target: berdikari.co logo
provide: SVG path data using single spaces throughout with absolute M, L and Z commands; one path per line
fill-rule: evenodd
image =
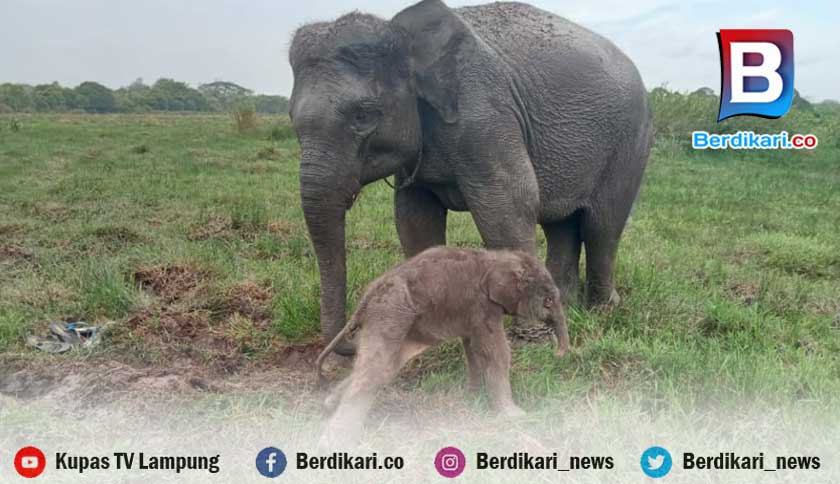
M 721 61 L 721 100 L 718 121 L 734 116 L 749 115 L 767 118 L 777 118 L 783 116 L 790 108 L 794 95 L 794 62 L 793 35 L 791 31 L 782 29 L 750 30 L 721 29 L 718 34 L 718 39 Z
M 783 29 L 722 29 L 717 33 L 721 66 L 721 90 L 718 122 L 734 116 L 753 116 L 771 119 L 779 118 L 788 112 L 794 99 L 794 67 L 793 32 Z M 792 134 L 785 131 L 770 134 L 741 131 L 734 133 L 711 133 L 707 131 L 692 131 L 692 148 L 697 149 L 729 149 L 814 150 L 818 144 L 817 136 L 810 134 Z

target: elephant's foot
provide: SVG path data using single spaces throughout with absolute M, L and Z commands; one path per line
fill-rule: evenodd
M 587 293 L 587 306 L 591 308 L 596 308 L 600 307 L 609 309 L 618 305 L 621 303 L 621 298 L 614 287 L 604 288 L 593 288 L 589 287 Z
M 346 357 L 350 357 L 355 356 L 357 347 L 356 348 L 356 343 L 354 340 L 350 341 L 344 340 L 339 342 L 333 351 L 337 354 Z
M 557 284 L 558 289 L 560 294 L 560 298 L 565 307 L 570 307 L 575 306 L 581 303 L 581 286 L 579 280 L 572 281 L 567 281 Z

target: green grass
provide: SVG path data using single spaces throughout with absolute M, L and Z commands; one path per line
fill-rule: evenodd
M 162 365 L 185 344 L 163 347 L 153 336 L 166 326 L 166 315 L 154 309 L 170 306 L 201 318 L 201 331 L 214 335 L 215 342 L 196 344 L 189 353 L 206 363 L 234 351 L 245 361 L 263 361 L 287 344 L 312 341 L 318 335 L 318 275 L 298 200 L 298 146 L 285 118 L 261 118 L 257 132 L 239 136 L 228 116 L 144 115 L 103 116 L 40 115 L 21 118 L 20 131 L 0 130 L 0 353 L 26 353 L 24 335 L 44 330 L 49 322 L 66 317 L 118 322 L 93 356 Z M 642 190 L 621 246 L 616 281 L 624 303 L 610 312 L 569 308 L 573 350 L 567 358 L 555 360 L 548 345 L 531 345 L 515 350 L 514 391 L 527 408 L 540 408 L 543 402 L 572 401 L 595 397 L 628 399 L 651 410 L 678 410 L 702 405 L 756 399 L 781 407 L 810 401 L 829 409 L 840 404 L 840 148 L 826 127 L 838 126 L 838 113 L 794 113 L 778 122 L 752 119 L 750 129 L 772 133 L 781 129 L 819 134 L 821 143 L 816 152 L 692 152 L 686 148 L 691 117 L 670 104 L 687 100 L 654 98 L 659 135 Z M 391 190 L 381 181 L 366 188 L 348 218 L 348 297 L 352 307 L 367 283 L 402 259 L 393 222 Z M 422 357 L 419 388 L 429 392 L 450 389 L 464 382 L 461 351 L 454 344 Z M 268 323 L 249 321 L 247 315 L 208 310 L 219 295 L 248 282 L 269 290 Z M 197 274 L 197 282 L 172 301 L 139 286 L 135 276 L 141 268 L 178 266 Z M 480 246 L 480 239 L 468 214 L 451 214 L 448 237 L 452 245 Z M 128 323 L 144 310 L 154 314 L 140 323 Z

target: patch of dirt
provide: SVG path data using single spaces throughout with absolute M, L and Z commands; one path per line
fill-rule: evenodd
M 6 236 L 11 235 L 24 230 L 26 227 L 22 225 L 18 224 L 0 224 L 0 235 Z M 0 204 L 1 206 L 5 204 Z
M 211 311 L 173 306 L 149 306 L 129 317 L 125 324 L 130 331 L 132 338 L 141 340 L 143 344 L 161 353 L 165 360 L 169 361 L 186 358 L 214 373 L 233 373 L 239 370 L 245 361 L 245 356 L 240 350 L 240 345 L 234 335 L 227 334 L 222 326 L 214 325 Z
M 312 343 L 308 344 L 291 346 L 286 346 L 266 361 L 267 364 L 285 369 L 299 370 L 312 372 L 317 358 L 320 354 L 324 347 L 321 343 Z
M 226 319 L 237 314 L 245 317 L 256 324 L 259 329 L 265 329 L 273 318 L 272 306 L 273 294 L 270 289 L 249 281 L 235 284 L 216 303 L 211 303 L 210 307 L 216 319 Z
M 176 308 L 168 308 L 150 307 L 134 315 L 127 320 L 126 324 L 134 332 L 135 336 L 139 336 L 145 341 L 158 340 L 162 344 L 170 344 L 197 339 L 202 333 L 210 330 L 209 312 L 204 311 L 180 310 Z M 153 320 L 155 324 L 148 324 Z
M 271 288 L 250 281 L 240 282 L 222 291 L 207 286 L 205 272 L 181 265 L 142 267 L 135 274 L 135 279 L 141 287 L 157 297 L 157 301 L 130 315 L 124 323 L 130 334 L 124 344 L 131 345 L 140 341 L 141 345 L 169 360 L 184 358 L 206 367 L 214 373 L 236 373 L 248 362 L 249 354 L 272 354 L 279 343 L 266 334 L 273 320 L 272 302 L 274 295 Z
M 278 236 L 284 239 L 289 237 L 296 233 L 300 233 L 302 230 L 300 226 L 291 222 L 284 220 L 277 220 L 267 224 L 266 228 L 269 232 Z
M 228 217 L 212 216 L 205 223 L 192 226 L 187 236 L 188 240 L 195 241 L 205 240 L 227 236 L 232 234 L 232 220 Z
M 256 155 L 256 158 L 262 160 L 278 160 L 282 159 L 285 153 L 282 151 L 274 147 L 267 147 L 259 150 Z
M 160 266 L 144 267 L 137 270 L 134 275 L 135 282 L 143 289 L 151 292 L 155 295 L 168 302 L 173 302 L 179 300 L 186 294 L 195 289 L 206 276 L 205 272 L 181 265 L 169 265 L 167 266 Z
M 817 352 L 820 346 L 818 342 L 806 339 L 802 339 L 797 341 L 794 346 L 799 349 L 803 350 L 806 355 L 811 355 L 816 352 Z
M 30 250 L 18 245 L 0 245 L 0 260 L 4 259 L 17 260 L 28 260 L 32 258 L 33 254 Z
M 175 360 L 164 366 L 134 366 L 111 360 L 98 359 L 81 361 L 64 359 L 59 366 L 53 359 L 34 361 L 30 359 L 0 357 L 0 395 L 25 400 L 52 400 L 63 408 L 92 407 L 116 401 L 134 400 L 151 401 L 158 397 L 165 399 L 207 393 L 267 392 L 317 408 L 321 401 L 310 359 L 314 360 L 320 349 L 317 345 L 306 345 L 301 347 L 289 347 L 277 361 L 249 364 L 239 373 L 218 373 L 185 359 Z M 282 366 L 284 362 L 294 364 Z
M 733 328 L 722 323 L 717 319 L 710 317 L 702 317 L 696 324 L 703 336 L 709 338 L 714 338 L 729 334 L 733 331 Z
M 758 284 L 754 283 L 738 283 L 733 285 L 729 288 L 729 292 L 744 305 L 752 305 L 755 301 L 759 293 L 760 288 Z
M 809 301 L 805 305 L 806 310 L 815 312 L 822 315 L 834 316 L 836 324 L 840 325 L 840 301 L 828 297 L 824 298 L 819 298 L 813 301 Z
M 224 390 L 224 384 L 217 383 L 199 368 L 187 366 L 178 366 L 171 368 L 135 368 L 115 361 L 93 363 L 74 362 L 65 362 L 61 366 L 31 365 L 0 376 L 0 394 L 26 400 L 48 398 L 60 401 L 82 402 L 86 405 L 93 405 L 129 393 L 143 394 L 171 392 L 184 393 L 193 391 L 218 392 Z
M 218 238 L 225 238 L 239 236 L 246 240 L 253 240 L 264 231 L 278 236 L 283 239 L 288 238 L 302 230 L 299 225 L 283 220 L 274 221 L 266 224 L 236 223 L 228 216 L 212 216 L 202 223 L 191 226 L 187 235 L 187 239 L 193 241 L 200 241 Z
M 401 250 L 399 244 L 395 241 L 388 240 L 384 241 L 376 240 L 371 239 L 365 236 L 356 236 L 350 240 L 349 244 L 352 249 L 363 250 L 383 250 L 396 251 Z
M 103 151 L 94 149 L 90 149 L 84 152 L 81 157 L 84 160 L 91 161 L 98 160 L 101 156 Z
M 264 160 L 258 160 L 247 164 L 243 166 L 243 171 L 250 174 L 263 174 L 277 171 L 277 166 L 272 162 Z
M 353 360 L 332 355 L 324 366 L 329 375 L 327 386 L 319 386 L 313 366 L 314 360 L 322 349 L 321 344 L 306 344 L 285 348 L 269 361 L 246 364 L 239 373 L 218 373 L 185 359 L 175 360 L 163 366 L 137 366 L 96 358 L 82 361 L 62 359 L 60 365 L 52 358 L 34 361 L 30 358 L 0 357 L 0 406 L 4 397 L 54 405 L 58 412 L 74 413 L 79 409 L 102 407 L 115 404 L 124 409 L 136 407 L 157 409 L 156 405 L 168 405 L 173 399 L 194 401 L 203 394 L 221 394 L 241 397 L 248 394 L 269 395 L 298 412 L 314 415 L 322 414 L 324 397 L 348 374 Z M 441 409 L 447 409 L 449 415 L 455 414 L 454 404 L 463 418 L 475 418 L 472 408 L 452 403 L 462 401 L 466 394 L 464 389 L 459 387 L 432 395 L 416 391 L 420 373 L 426 373 L 415 368 L 415 372 L 403 370 L 395 383 L 381 390 L 371 413 L 371 418 L 385 418 L 395 413 L 413 415 L 425 424 L 440 414 Z
M 141 243 L 146 241 L 146 238 L 128 227 L 120 226 L 110 226 L 105 226 L 99 227 L 91 231 L 91 235 L 95 237 L 106 247 L 112 250 L 118 250 L 127 246 Z

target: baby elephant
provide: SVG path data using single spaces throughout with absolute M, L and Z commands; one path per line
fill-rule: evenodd
M 355 441 L 379 388 L 391 381 L 406 362 L 426 349 L 451 338 L 461 337 L 467 358 L 470 389 L 475 391 L 483 380 L 494 406 L 506 416 L 519 416 L 524 412 L 513 402 L 509 380 L 510 352 L 503 326 L 503 314 L 515 315 L 527 320 L 544 322 L 552 327 L 556 336 L 557 356 L 562 356 L 568 348 L 569 341 L 565 316 L 558 291 L 550 274 L 535 257 L 521 252 L 470 250 L 444 247 L 435 247 L 427 250 L 393 268 L 370 284 L 348 324 L 323 351 L 316 362 L 320 379 L 323 360 L 343 338 L 360 328 L 356 360 L 351 375 L 339 385 L 327 400 L 328 408 L 337 405 L 321 444 L 333 445 Z

